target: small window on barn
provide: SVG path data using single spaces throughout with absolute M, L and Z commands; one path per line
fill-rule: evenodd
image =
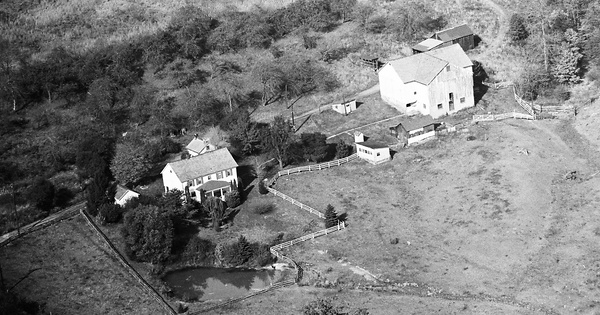
M 379 152 L 375 155 L 380 156 L 380 153 Z
M 208 175 L 207 178 L 209 180 L 211 180 L 211 175 Z
M 460 103 L 464 103 L 465 101 L 465 97 L 461 97 L 460 99 Z
M 449 72 L 450 70 L 450 66 L 446 66 L 446 71 Z
M 442 106 L 442 104 L 437 104 L 437 108 L 440 109 L 442 109 L 443 104 Z
M 414 91 L 414 95 L 418 94 L 416 93 L 418 92 Z
M 424 105 L 423 103 L 423 108 L 426 109 L 427 108 L 425 103 Z

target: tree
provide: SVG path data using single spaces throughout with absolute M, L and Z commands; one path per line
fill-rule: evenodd
M 147 206 L 141 205 L 136 208 L 131 210 L 125 215 L 122 233 L 125 243 L 125 248 L 126 252 L 131 259 L 138 261 L 150 262 L 154 264 L 165 262 L 170 256 L 173 243 L 173 223 L 169 212 L 156 206 L 149 205 Z
M 35 204 L 35 206 L 41 210 L 45 211 L 49 211 L 53 207 L 53 203 L 55 194 L 55 188 L 53 184 L 49 180 L 42 178 L 37 178 L 29 189 L 28 195 L 28 199 Z
M 97 218 L 99 222 L 103 225 L 110 223 L 117 223 L 121 219 L 123 211 L 119 205 L 112 203 L 103 203 L 98 209 L 98 213 Z
M 251 120 L 250 115 L 245 109 L 238 109 L 234 111 L 232 119 L 228 126 L 230 140 L 234 146 L 240 149 L 243 154 L 249 155 L 254 153 L 259 150 L 261 141 L 260 136 L 260 132 L 256 123 Z
M 193 60 L 198 59 L 208 52 L 207 45 L 207 40 L 211 30 L 211 25 L 214 21 L 200 8 L 192 5 L 188 5 L 181 8 L 176 12 L 171 20 L 167 30 L 173 38 L 178 48 L 178 53 L 181 57 Z M 169 45 L 165 43 L 164 45 Z
M 290 147 L 294 142 L 294 133 L 290 124 L 281 116 L 276 116 L 270 126 L 269 130 L 269 134 L 268 145 L 270 149 L 274 154 L 279 163 L 280 168 L 283 168 L 284 164 L 288 160 L 289 156 L 289 151 Z
M 265 182 L 263 178 L 259 178 L 258 181 L 258 189 L 260 194 L 264 195 L 269 193 L 268 189 L 266 187 Z
M 140 145 L 136 145 L 133 141 L 124 141 L 126 142 L 121 142 L 116 145 L 115 154 L 110 165 L 110 169 L 115 179 L 125 185 L 137 183 L 142 178 L 147 175 L 152 167 L 152 162 L 144 151 L 144 146 Z
M 338 225 L 338 216 L 334 208 L 331 204 L 328 204 L 326 208 L 325 215 L 325 227 L 328 228 L 333 227 Z
M 528 38 L 529 34 L 525 25 L 523 17 L 518 14 L 512 14 L 510 18 L 509 24 L 508 35 L 509 39 L 513 42 L 521 42 Z
M 351 155 L 353 150 L 353 146 L 347 144 L 341 140 L 336 144 L 336 154 L 335 158 L 338 159 L 344 158 Z
M 311 302 L 303 308 L 303 315 L 341 315 L 346 314 L 341 307 L 335 306 L 330 298 L 320 298 L 315 301 Z
M 91 181 L 85 189 L 86 193 L 86 206 L 88 211 L 91 215 L 96 216 L 99 208 L 102 204 L 114 202 L 107 193 L 107 189 L 109 186 L 110 180 L 105 173 L 101 172 L 97 172 L 92 175 Z
M 210 196 L 206 199 L 203 204 L 204 209 L 208 212 L 211 217 L 213 223 L 213 227 L 215 231 L 219 230 L 221 222 L 225 216 L 226 209 L 225 205 L 220 198 Z
M 332 0 L 330 4 L 333 13 L 337 15 L 341 19 L 342 23 L 348 21 L 352 11 L 357 3 L 357 0 Z
M 236 266 L 244 265 L 248 260 L 252 257 L 253 253 L 251 245 L 243 235 L 240 235 L 237 242 L 233 244 L 234 248 L 230 263 Z
M 565 43 L 562 44 L 560 48 L 560 53 L 553 67 L 553 74 L 559 83 L 566 83 L 575 84 L 581 81 L 580 75 L 581 71 L 580 66 L 581 60 L 583 56 L 580 52 L 579 43 L 579 35 L 573 29 L 568 29 L 565 33 Z

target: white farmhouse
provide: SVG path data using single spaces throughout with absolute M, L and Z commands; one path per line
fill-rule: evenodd
M 233 158 L 227 148 L 223 148 L 211 151 L 189 158 L 167 164 L 161 172 L 163 180 L 163 184 L 166 192 L 176 189 L 184 192 L 189 191 L 190 196 L 201 202 L 205 196 L 214 196 L 224 199 L 224 194 L 232 190 L 232 186 L 237 187 L 238 178 L 236 169 L 238 165 Z
M 474 106 L 473 78 L 472 63 L 459 44 L 448 46 L 390 61 L 383 66 L 379 71 L 380 92 L 383 100 L 401 112 L 408 114 L 417 114 L 430 115 L 433 119 L 441 116 L 454 113 L 465 108 Z

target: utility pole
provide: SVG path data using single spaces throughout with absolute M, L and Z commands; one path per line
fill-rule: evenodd
M 15 198 L 15 190 L 14 185 L 12 182 L 10 185 L 11 191 L 11 195 L 14 218 L 17 226 L 17 235 L 20 235 L 20 222 L 17 211 L 16 207 Z

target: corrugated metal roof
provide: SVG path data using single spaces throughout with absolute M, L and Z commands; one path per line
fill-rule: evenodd
M 181 182 L 183 182 L 220 171 L 233 168 L 238 166 L 227 148 L 222 148 L 199 155 L 191 158 L 178 161 L 166 164 L 171 167 Z
M 463 25 L 458 26 L 437 32 L 436 33 L 437 37 L 441 40 L 445 42 L 451 41 L 465 36 L 472 35 L 473 35 L 473 32 L 467 24 L 463 24 Z

